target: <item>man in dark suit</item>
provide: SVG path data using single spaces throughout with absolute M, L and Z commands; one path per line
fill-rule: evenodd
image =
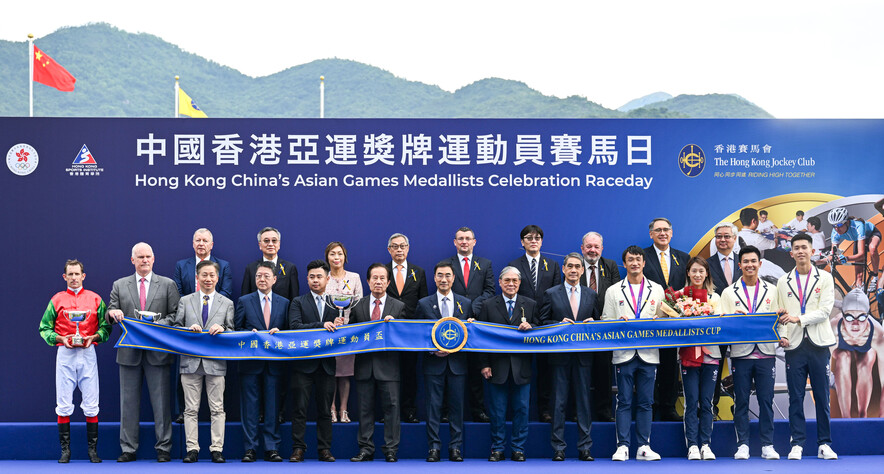
M 565 410 L 570 388 L 574 388 L 578 425 L 578 451 L 580 461 L 592 461 L 591 449 L 592 443 L 591 434 L 590 387 L 591 383 L 593 352 L 580 352 L 576 353 L 551 353 L 549 359 L 552 369 L 554 390 L 554 405 L 551 438 L 551 442 L 554 452 L 552 461 L 564 461 L 566 444 L 564 436 Z M 597 292 L 580 284 L 580 279 L 584 272 L 582 255 L 575 252 L 565 257 L 563 264 L 565 283 L 547 289 L 540 312 L 540 323 L 545 324 L 587 322 L 598 319 L 597 304 Z
M 264 461 L 279 462 L 284 460 L 278 453 L 280 441 L 278 411 L 278 395 L 286 364 L 280 361 L 250 360 L 242 360 L 238 362 L 241 392 L 241 415 L 245 453 L 242 462 L 253 462 L 257 459 L 259 414 L 262 400 L 266 417 L 261 429 L 264 445 Z M 277 266 L 268 260 L 257 264 L 256 272 L 254 277 L 257 291 L 246 294 L 239 298 L 234 318 L 236 331 L 268 331 L 272 335 L 282 329 L 288 329 L 288 313 L 290 301 L 271 290 L 277 281 Z
M 294 395 L 294 413 L 292 423 L 293 450 L 290 458 L 290 462 L 302 462 L 306 445 L 304 439 L 306 428 L 306 413 L 309 402 L 311 388 L 315 388 L 315 404 L 317 408 L 317 439 L 318 457 L 320 461 L 334 462 L 335 460 L 330 450 L 332 440 L 331 405 L 335 387 L 335 357 L 297 360 L 292 365 L 295 390 Z M 342 318 L 338 317 L 338 311 L 326 304 L 323 296 L 329 280 L 329 265 L 323 260 L 314 260 L 307 265 L 307 279 L 310 292 L 292 300 L 288 315 L 289 328 L 296 330 L 300 329 L 323 328 L 330 332 L 334 332 L 336 327 L 344 323 Z
M 212 463 L 224 463 L 223 450 L 225 431 L 226 414 L 224 410 L 224 396 L 227 361 L 181 355 L 179 371 L 185 398 L 184 424 L 187 453 L 182 462 L 189 463 L 197 462 L 199 455 L 198 428 L 198 416 L 203 387 L 205 385 L 207 401 L 211 416 L 211 441 L 210 448 Z M 215 291 L 220 268 L 217 263 L 209 261 L 201 261 L 196 268 L 199 285 L 199 291 L 182 297 L 172 326 L 183 327 L 198 333 L 206 331 L 213 336 L 234 328 L 234 310 L 232 301 Z
M 518 294 L 534 300 L 538 307 L 542 307 L 544 294 L 546 290 L 563 282 L 558 262 L 540 254 L 543 238 L 543 231 L 538 225 L 528 225 L 521 230 L 520 235 L 521 243 L 526 253 L 508 264 L 516 268 L 527 278 L 519 287 Z M 540 420 L 544 422 L 550 422 L 552 418 L 550 414 L 550 401 L 552 393 L 552 374 L 548 367 L 548 354 L 537 354 L 535 358 L 538 372 L 536 382 L 538 411 Z
M 397 299 L 405 304 L 406 312 L 406 318 L 415 318 L 415 313 L 418 301 L 428 295 L 427 283 L 425 273 L 422 268 L 407 261 L 410 244 L 408 237 L 400 233 L 395 233 L 388 240 L 388 250 L 392 258 L 392 262 L 386 265 L 393 275 L 393 279 L 387 290 L 387 294 Z M 415 352 L 401 351 L 399 355 L 401 372 L 404 376 L 401 381 L 400 391 L 401 413 L 401 421 L 408 423 L 415 423 L 419 421 L 416 416 L 417 372 L 417 359 L 419 354 Z
M 532 354 L 515 354 L 479 353 L 481 375 L 489 382 L 487 391 L 491 428 L 492 447 L 489 461 L 496 462 L 503 459 L 507 407 L 509 403 L 513 413 L 511 443 L 513 461 L 525 461 L 525 444 L 528 433 L 528 411 L 532 365 Z M 538 324 L 536 304 L 532 299 L 517 295 L 521 280 L 521 275 L 515 267 L 508 266 L 502 270 L 499 278 L 502 294 L 487 299 L 480 309 L 477 320 L 516 327 L 521 331 L 526 331 Z
M 262 259 L 253 261 L 248 265 L 244 274 L 241 292 L 243 296 L 254 292 L 258 290 L 255 277 L 259 262 L 273 262 L 276 281 L 272 288 L 273 293 L 290 300 L 299 296 L 299 284 L 298 273 L 296 265 L 277 256 L 281 245 L 281 234 L 275 227 L 264 227 L 258 234 L 258 246 L 262 253 Z
M 649 234 L 653 241 L 653 245 L 643 249 L 645 265 L 643 272 L 648 279 L 666 288 L 670 287 L 676 290 L 682 289 L 686 281 L 686 266 L 690 257 L 687 253 L 670 247 L 673 231 L 671 223 L 667 218 L 661 217 L 652 220 L 649 225 Z M 655 399 L 656 411 L 660 420 L 665 421 L 682 421 L 682 417 L 676 412 L 675 405 L 678 397 L 679 383 L 679 374 L 677 358 L 677 348 L 659 349 L 660 362 L 657 370 L 656 381 L 656 395 Z
M 455 279 L 451 289 L 455 293 L 470 299 L 474 316 L 479 311 L 483 300 L 494 295 L 494 285 L 492 264 L 490 260 L 473 255 L 473 250 L 477 242 L 474 232 L 468 227 L 461 227 L 455 234 L 454 244 L 458 253 L 450 259 L 454 273 Z M 473 421 L 478 422 L 488 422 L 489 418 L 485 411 L 482 379 L 477 355 L 471 353 L 468 357 L 469 368 L 467 379 L 467 389 L 470 399 L 470 405 Z
M 450 437 L 449 444 L 449 461 L 462 462 L 464 389 L 468 365 L 466 354 L 461 352 L 451 353 L 443 351 L 434 351 L 424 355 L 423 369 L 427 395 L 426 411 L 427 415 L 427 432 L 429 448 L 427 462 L 438 462 L 440 458 L 441 441 L 439 431 L 444 397 L 447 395 Z M 434 267 L 434 276 L 437 292 L 419 300 L 415 319 L 425 319 L 436 320 L 451 316 L 463 320 L 471 317 L 470 300 L 451 291 L 451 286 L 454 280 L 454 271 L 449 261 L 442 261 Z
M 375 448 L 373 438 L 375 419 L 374 413 L 375 395 L 379 395 L 384 415 L 384 442 L 383 450 L 386 462 L 396 462 L 400 437 L 399 383 L 400 379 L 398 352 L 392 351 L 383 351 L 355 355 L 354 373 L 359 401 L 359 426 L 358 441 L 360 452 L 351 461 L 372 461 Z M 406 314 L 405 304 L 387 295 L 387 290 L 392 274 L 384 264 L 374 263 L 369 268 L 366 275 L 371 295 L 358 301 L 351 311 L 351 322 L 358 323 L 383 320 L 404 319 Z
M 135 461 L 139 443 L 139 416 L 141 408 L 142 378 L 147 381 L 149 397 L 153 411 L 156 439 L 157 461 L 170 462 L 171 437 L 172 433 L 171 426 L 170 368 L 173 358 L 171 354 L 130 348 L 118 348 L 116 360 L 119 365 L 120 393 L 120 442 L 122 453 L 117 462 Z M 132 250 L 131 259 L 136 271 L 135 275 L 122 278 L 114 282 L 107 313 L 108 321 L 120 322 L 124 316 L 139 317 L 137 311 L 149 311 L 161 315 L 154 321 L 167 326 L 177 311 L 180 297 L 173 280 L 153 274 L 154 255 L 151 247 L 143 242 L 135 245 Z
M 232 298 L 232 275 L 228 262 L 210 254 L 213 247 L 213 235 L 207 228 L 200 228 L 195 231 L 193 238 L 193 245 L 195 256 L 187 259 L 179 260 L 176 264 L 174 279 L 180 295 L 184 296 L 195 292 L 198 287 L 196 276 L 196 263 L 207 259 L 219 265 L 220 272 L 216 290 L 228 299 Z
M 584 264 L 584 272 L 580 279 L 580 284 L 596 291 L 598 296 L 596 305 L 597 309 L 594 319 L 598 319 L 602 312 L 605 293 L 610 286 L 620 281 L 620 275 L 617 263 L 613 260 L 602 257 L 603 245 L 603 236 L 597 232 L 591 231 L 582 236 L 581 247 Z M 612 374 L 612 351 L 600 351 L 593 354 L 592 363 L 592 408 L 595 421 L 614 422 L 613 411 Z
M 734 247 L 736 243 L 737 234 L 737 230 L 734 224 L 727 222 L 721 222 L 714 230 L 714 239 L 717 252 L 707 259 L 716 293 L 721 295 L 723 290 L 741 278 L 742 274 L 734 252 Z

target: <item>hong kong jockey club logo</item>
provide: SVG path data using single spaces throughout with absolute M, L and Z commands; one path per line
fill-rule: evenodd
M 460 319 L 453 317 L 444 317 L 435 323 L 432 330 L 432 340 L 437 349 L 441 351 L 451 353 L 456 352 L 463 348 L 467 340 L 467 332 L 465 324 Z
M 15 174 L 19 176 L 25 176 L 30 174 L 35 171 L 38 165 L 39 161 L 38 153 L 31 145 L 20 143 L 10 148 L 7 153 L 6 160 L 8 168 Z
M 104 170 L 98 166 L 97 162 L 89 148 L 84 144 L 76 155 L 70 167 L 64 170 L 71 176 L 99 176 Z
M 698 145 L 690 144 L 683 147 L 680 152 L 678 158 L 678 164 L 679 168 L 684 175 L 688 177 L 695 177 L 701 174 L 705 167 L 706 159 L 703 151 Z

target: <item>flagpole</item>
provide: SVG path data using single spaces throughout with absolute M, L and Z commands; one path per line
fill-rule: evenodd
M 34 53 L 33 34 L 28 34 L 29 63 L 29 81 L 28 79 L 29 87 L 29 117 L 33 117 L 33 87 L 34 65 Z
M 324 118 L 324 76 L 320 76 L 320 118 Z
M 174 118 L 179 118 L 179 82 L 179 76 L 175 76 L 174 99 L 174 105 L 175 109 L 174 114 Z

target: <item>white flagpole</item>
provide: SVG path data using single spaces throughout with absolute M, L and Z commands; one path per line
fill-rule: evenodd
M 179 118 L 179 76 L 175 76 L 174 99 L 174 118 Z
M 32 34 L 28 34 L 29 65 L 29 77 L 28 81 L 29 85 L 29 117 L 33 117 L 33 86 L 34 64 L 34 47 L 33 40 L 34 36 Z
M 324 76 L 320 76 L 320 118 L 324 118 Z

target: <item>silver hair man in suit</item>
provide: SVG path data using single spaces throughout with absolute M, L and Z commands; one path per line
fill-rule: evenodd
M 153 413 L 156 438 L 155 448 L 158 462 L 170 462 L 171 437 L 170 378 L 170 365 L 173 359 L 172 354 L 129 348 L 119 348 L 116 359 L 119 366 L 121 407 L 120 424 L 120 442 L 122 453 L 117 462 L 130 462 L 135 460 L 139 444 L 139 417 L 141 406 L 142 379 L 146 380 Z M 131 260 L 135 268 L 135 274 L 114 281 L 109 303 L 107 317 L 110 322 L 120 322 L 125 316 L 136 317 L 136 311 L 147 311 L 160 314 L 155 322 L 166 325 L 177 311 L 180 297 L 173 280 L 155 274 L 152 270 L 155 258 L 152 248 L 147 243 L 141 242 L 132 247 Z
M 226 368 L 226 360 L 208 359 L 181 355 L 179 368 L 185 401 L 184 423 L 187 453 L 182 461 L 186 463 L 197 462 L 199 453 L 198 432 L 198 415 L 203 386 L 205 382 L 209 409 L 211 413 L 211 443 L 210 447 L 212 462 L 219 463 L 226 462 L 222 454 L 224 441 L 226 414 L 224 410 L 224 395 Z M 199 287 L 198 291 L 182 297 L 172 325 L 179 327 L 185 327 L 200 334 L 205 330 L 213 336 L 225 331 L 234 329 L 234 310 L 232 301 L 215 290 L 220 274 L 220 265 L 211 261 L 204 261 L 197 264 L 196 271 Z

